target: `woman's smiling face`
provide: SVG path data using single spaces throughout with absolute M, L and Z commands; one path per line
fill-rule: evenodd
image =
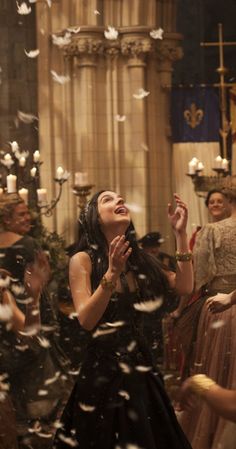
M 100 194 L 98 198 L 97 205 L 100 222 L 101 229 L 104 230 L 111 225 L 118 224 L 122 224 L 126 229 L 130 223 L 130 214 L 129 210 L 125 204 L 124 199 L 118 194 L 112 191 L 105 191 Z

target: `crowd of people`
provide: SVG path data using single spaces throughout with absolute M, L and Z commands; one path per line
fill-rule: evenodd
M 73 320 L 66 318 L 67 333 L 63 333 L 60 309 L 50 295 L 50 261 L 31 234 L 31 219 L 28 207 L 18 195 L 3 193 L 0 197 L 0 386 L 0 449 L 67 449 L 71 447 L 92 449 L 234 449 L 236 413 L 236 369 L 235 358 L 236 333 L 234 324 L 236 297 L 236 241 L 235 237 L 236 195 L 232 190 L 210 191 L 205 199 L 212 221 L 195 231 L 189 243 L 186 230 L 188 216 L 187 207 L 177 193 L 168 207 L 168 220 L 176 240 L 176 256 L 161 251 L 162 237 L 159 232 L 150 232 L 138 240 L 128 208 L 123 198 L 115 192 L 107 190 L 97 192 L 87 204 L 79 218 L 79 239 L 69 263 L 69 277 L 70 293 L 73 303 Z M 181 362 L 176 368 L 181 379 L 181 386 L 174 405 L 166 392 L 161 367 L 167 354 L 163 349 L 163 319 L 167 315 L 171 321 L 175 347 Z

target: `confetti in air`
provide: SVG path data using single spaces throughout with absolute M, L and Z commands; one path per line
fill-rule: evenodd
M 36 120 L 38 120 L 38 117 L 30 113 L 26 113 L 22 111 L 18 110 L 17 113 L 17 118 L 21 121 L 26 124 L 30 124 L 34 122 Z
M 49 340 L 44 337 L 40 337 L 38 336 L 37 338 L 41 347 L 45 348 L 49 348 L 51 346 Z
M 226 324 L 224 320 L 221 319 L 221 320 L 214 321 L 210 326 L 212 329 L 218 329 L 222 327 Z
M 118 321 L 111 323 L 112 322 L 107 322 L 104 324 L 108 327 L 120 327 L 125 325 L 125 322 L 123 321 Z
M 118 32 L 114 27 L 108 26 L 108 31 L 106 30 L 104 31 L 104 35 L 106 39 L 111 40 L 116 40 L 117 38 L 119 33 Z
M 124 115 L 120 116 L 122 115 L 117 114 L 116 116 L 115 114 L 115 120 L 119 122 L 124 122 L 126 120 L 126 116 Z
M 149 148 L 146 143 L 142 142 L 140 145 L 142 149 L 146 152 L 149 152 Z
M 46 386 L 49 385 L 50 385 L 57 381 L 60 376 L 60 371 L 57 371 L 55 374 L 55 376 L 50 378 L 46 379 L 44 383 Z
M 38 390 L 38 396 L 44 396 L 48 395 L 48 391 L 43 389 L 39 389 L 41 390 Z
M 64 434 L 60 433 L 58 435 L 58 439 L 59 439 L 65 443 L 69 446 L 73 447 L 77 447 L 78 446 L 78 442 L 74 440 L 74 439 L 70 437 L 66 437 Z
M 25 54 L 30 58 L 36 58 L 39 54 L 40 53 L 39 49 L 32 50 L 28 52 L 27 53 L 26 49 L 24 49 Z
M 130 396 L 127 391 L 123 390 L 121 390 L 117 393 L 126 400 L 129 400 L 130 398 Z
M 98 329 L 94 332 L 92 336 L 94 337 L 92 338 L 96 338 L 106 335 L 111 334 L 115 332 L 116 332 L 116 328 L 111 328 L 113 329 L 109 329 L 101 330 L 103 329 Z
M 79 406 L 83 411 L 88 412 L 92 412 L 94 411 L 96 407 L 94 406 L 89 405 L 84 403 L 79 402 Z
M 135 340 L 134 340 L 132 341 L 131 341 L 127 347 L 127 350 L 130 352 L 132 352 L 135 348 L 137 344 Z
M 147 372 L 153 369 L 151 368 L 153 367 L 149 366 L 138 365 L 134 368 L 138 371 L 141 372 Z
M 65 84 L 65 83 L 70 81 L 70 77 L 67 75 L 68 76 L 59 75 L 53 70 L 51 70 L 51 73 L 54 81 L 62 85 Z
M 163 303 L 163 299 L 161 298 L 157 298 L 153 300 L 144 301 L 139 303 L 134 303 L 133 307 L 137 310 L 141 312 L 151 313 L 159 308 L 160 308 Z
M 79 33 L 81 28 L 79 27 L 71 27 L 67 28 L 67 31 L 71 32 L 69 33 L 74 33 L 75 34 Z
M 163 39 L 163 35 L 164 31 L 162 28 L 157 28 L 159 29 L 154 29 L 150 31 L 150 36 L 154 39 L 158 39 L 162 40 Z
M 133 94 L 133 97 L 136 99 L 142 99 L 146 97 L 150 94 L 150 92 L 143 89 L 143 88 L 139 88 L 141 89 L 138 89 L 136 93 Z
M 68 31 L 64 36 L 57 36 L 54 34 L 53 33 L 52 38 L 53 44 L 58 46 L 59 48 L 64 46 L 70 44 L 71 40 L 71 35 Z
M 18 2 L 16 2 L 17 6 L 17 13 L 21 15 L 26 15 L 30 14 L 31 10 L 31 7 L 26 4 L 25 2 L 21 3 L 21 4 L 20 6 Z
M 131 369 L 129 365 L 125 363 L 121 362 L 120 361 L 119 365 L 123 373 L 128 374 L 131 372 Z
M 125 203 L 125 204 L 129 210 L 130 211 L 134 213 L 140 213 L 144 210 L 143 209 L 140 205 L 133 203 Z

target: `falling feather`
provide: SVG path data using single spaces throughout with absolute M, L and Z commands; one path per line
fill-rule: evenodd
M 139 88 L 141 89 L 138 89 L 136 93 L 133 94 L 133 97 L 136 99 L 142 99 L 146 97 L 150 94 L 150 92 L 143 89 L 143 88 Z
M 54 81 L 62 85 L 65 84 L 65 83 L 70 81 L 70 77 L 68 75 L 66 76 L 62 75 L 58 75 L 54 70 L 51 70 L 51 73 Z
M 159 29 L 154 29 L 150 31 L 150 36 L 154 39 L 158 39 L 162 40 L 163 39 L 163 35 L 164 31 L 162 28 L 157 28 Z
M 39 118 L 34 115 L 30 113 L 26 113 L 22 111 L 18 110 L 17 112 L 17 116 L 19 120 L 26 124 L 30 124 L 34 122 L 35 120 L 39 120 L 37 119 Z
M 113 329 L 106 329 L 104 330 L 98 329 L 94 332 L 92 336 L 94 337 L 92 338 L 98 338 L 98 337 L 114 333 L 115 331 L 116 333 L 116 328 L 111 328 Z
M 71 40 L 71 34 L 68 32 L 66 32 L 64 36 L 58 36 L 54 34 L 52 34 L 52 38 L 53 44 L 58 46 L 59 48 L 64 46 L 70 44 Z
M 221 320 L 214 321 L 211 325 L 210 327 L 213 329 L 218 329 L 224 326 L 226 325 L 224 324 L 226 324 L 224 320 L 221 319 Z
M 89 405 L 84 403 L 79 402 L 79 406 L 83 411 L 88 412 L 92 412 L 94 411 L 96 407 L 94 406 Z
M 104 35 L 106 39 L 111 40 L 116 40 L 118 36 L 119 33 L 118 32 L 114 27 L 110 26 L 108 26 L 108 31 L 106 30 L 104 31 Z
M 161 298 L 157 298 L 154 300 L 150 300 L 138 303 L 134 303 L 134 305 L 133 305 L 136 311 L 137 310 L 143 312 L 149 313 L 154 311 L 161 307 L 161 306 L 163 303 L 163 299 Z
M 21 15 L 26 15 L 30 14 L 31 10 L 31 7 L 26 4 L 25 2 L 21 3 L 21 4 L 20 6 L 18 2 L 16 2 L 17 6 L 17 13 Z
M 75 34 L 79 33 L 81 28 L 79 27 L 68 27 L 67 29 L 70 33 L 74 33 Z
M 40 53 L 39 49 L 32 50 L 28 52 L 27 53 L 26 49 L 24 49 L 25 54 L 30 58 L 36 58 L 39 54 Z

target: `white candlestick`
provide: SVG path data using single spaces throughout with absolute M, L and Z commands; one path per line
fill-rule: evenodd
M 223 160 L 222 158 L 221 167 L 226 171 L 228 171 L 229 165 L 229 161 L 228 160 L 224 158 Z
M 37 171 L 36 167 L 33 167 L 30 171 L 31 176 L 34 177 L 35 177 Z
M 7 191 L 8 193 L 12 193 L 16 192 L 17 188 L 16 190 L 16 186 L 17 176 L 15 175 L 10 174 L 6 177 L 7 183 Z
M 28 204 L 28 189 L 22 188 L 18 190 L 18 193 L 22 199 L 23 199 L 26 204 Z
M 21 167 L 25 167 L 26 163 L 26 161 L 25 157 L 21 156 L 23 157 L 20 157 L 19 162 L 19 166 Z
M 4 155 L 4 160 L 8 169 L 12 168 L 11 167 L 14 163 L 10 154 L 8 153 Z
M 196 164 L 194 160 L 191 160 L 188 164 L 188 173 L 191 174 L 195 174 L 196 170 Z
M 57 176 L 55 177 L 59 180 L 62 179 L 64 172 L 64 170 L 60 165 L 57 169 Z
M 17 142 L 15 141 L 11 142 L 10 141 L 12 152 L 14 153 L 19 150 L 19 146 Z
M 86 172 L 78 172 L 76 173 L 75 174 L 75 185 L 82 186 L 87 185 L 89 184 L 88 177 L 88 173 Z
M 202 162 L 198 162 L 197 169 L 198 170 L 202 171 L 204 168 L 204 166 Z
M 222 168 L 222 159 L 220 155 L 218 155 L 215 159 L 215 167 L 213 168 Z
M 43 188 L 39 189 L 37 189 L 37 194 L 38 200 L 39 202 L 43 202 L 46 203 L 47 201 L 47 189 Z
M 40 158 L 40 153 L 37 149 L 33 154 L 33 161 L 36 162 L 34 163 L 39 162 Z

